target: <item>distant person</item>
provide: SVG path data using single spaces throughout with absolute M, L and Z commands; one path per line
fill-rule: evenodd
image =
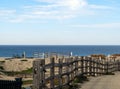
M 74 53 L 70 52 L 70 56 L 74 55 L 72 54 Z

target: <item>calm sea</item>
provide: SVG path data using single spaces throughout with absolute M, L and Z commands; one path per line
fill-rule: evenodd
M 41 53 L 46 52 L 50 53 L 51 52 L 56 52 L 62 54 L 68 55 L 71 51 L 73 54 L 73 55 L 78 56 L 84 56 L 94 54 L 103 54 L 107 55 L 114 54 L 120 54 L 120 46 L 102 46 L 88 45 L 86 46 L 82 45 L 78 46 L 80 45 L 74 45 L 70 46 L 70 45 L 61 46 L 51 45 L 47 45 L 43 46 L 43 45 L 38 46 L 37 44 L 37 46 L 33 45 L 16 45 L 18 46 L 14 45 L 1 45 L 0 48 L 0 57 L 12 57 L 14 55 L 22 55 L 23 53 L 24 52 L 25 52 L 27 57 L 33 57 L 33 53 L 35 52 L 39 52 Z

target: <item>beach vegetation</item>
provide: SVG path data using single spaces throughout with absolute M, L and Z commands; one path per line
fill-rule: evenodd
M 82 75 L 80 75 L 76 77 L 73 82 L 76 83 L 83 83 L 85 81 L 89 81 L 87 77 Z
M 0 69 L 3 70 L 4 70 L 4 67 L 2 66 L 0 66 Z
M 24 60 L 20 60 L 23 61 L 29 61 L 25 59 L 22 59 Z
M 113 54 L 110 56 L 120 56 L 120 54 Z
M 30 84 L 34 83 L 33 82 L 33 80 L 24 80 L 23 83 L 23 85 Z
M 9 76 L 14 76 L 20 74 L 18 75 L 23 75 L 32 74 L 32 68 L 29 68 L 26 70 L 16 72 L 18 71 L 5 71 L 4 73 Z
M 0 61 L 0 63 L 5 63 L 5 61 Z
M 115 73 L 111 72 L 106 72 L 105 75 L 115 75 Z
M 93 54 L 89 56 L 99 58 L 105 59 L 106 57 L 106 55 L 102 54 Z
M 26 70 L 20 71 L 23 73 L 31 74 L 33 72 L 33 68 L 29 68 Z

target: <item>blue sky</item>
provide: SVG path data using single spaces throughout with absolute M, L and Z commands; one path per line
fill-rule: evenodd
M 0 45 L 120 45 L 120 0 L 69 0 L 0 0 Z

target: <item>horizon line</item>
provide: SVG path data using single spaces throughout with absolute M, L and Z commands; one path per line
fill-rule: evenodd
M 0 46 L 120 46 L 120 45 L 116 45 L 108 44 L 99 44 L 101 45 L 95 44 L 63 44 L 65 45 L 59 44 L 0 44 Z

